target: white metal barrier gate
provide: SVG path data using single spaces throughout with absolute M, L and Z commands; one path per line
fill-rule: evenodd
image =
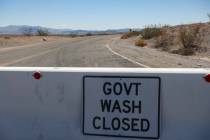
M 144 139 L 177 140 L 205 140 L 210 139 L 210 75 L 210 70 L 206 69 L 122 69 L 100 68 L 0 68 L 0 140 L 97 140 Z

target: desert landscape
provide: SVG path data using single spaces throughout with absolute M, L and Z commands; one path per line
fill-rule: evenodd
M 41 67 L 130 67 L 175 68 L 210 68 L 210 23 L 196 23 L 194 24 L 190 24 L 173 26 L 165 25 L 164 26 L 158 25 L 149 25 L 142 29 L 138 30 L 131 29 L 122 31 L 86 32 L 82 34 L 64 34 L 54 35 L 45 30 L 37 30 L 37 33 L 27 28 L 23 30 L 22 34 L 17 35 L 5 34 L 0 36 L 0 66 Z
M 134 46 L 139 47 L 151 49 L 155 49 L 161 52 L 165 52 L 165 56 L 166 54 L 171 55 L 162 62 L 167 62 L 167 59 L 170 59 L 170 56 L 173 56 L 178 57 L 184 61 L 178 61 L 178 65 L 186 67 L 188 67 L 188 64 L 184 64 L 185 60 L 189 59 L 192 60 L 192 63 L 197 62 L 197 67 L 203 66 L 202 61 L 203 60 L 209 62 L 210 62 L 210 25 L 209 21 L 208 23 L 199 23 L 183 25 L 172 26 L 166 25 L 163 26 L 159 25 L 151 25 L 144 28 L 143 30 L 139 31 L 134 31 L 130 30 L 130 32 L 126 33 L 120 37 L 122 40 L 126 40 L 131 44 L 136 45 Z M 161 54 L 156 58 L 160 59 L 161 55 Z M 191 67 L 196 67 L 193 63 Z M 178 67 L 180 66 L 176 66 L 174 67 Z M 189 64 L 190 66 L 190 61 Z

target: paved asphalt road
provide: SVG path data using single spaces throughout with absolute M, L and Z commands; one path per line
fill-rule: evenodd
M 107 44 L 109 44 L 114 36 L 96 36 L 98 37 L 85 38 L 85 37 L 75 41 L 69 40 L 63 40 L 55 42 L 45 42 L 33 45 L 29 47 L 25 46 L 18 47 L 14 47 L 9 49 L 0 49 L 0 66 L 7 66 L 30 67 L 142 67 L 137 63 L 133 62 L 130 60 L 113 52 L 109 48 Z

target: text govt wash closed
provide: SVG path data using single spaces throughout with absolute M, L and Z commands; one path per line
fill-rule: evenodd
M 126 137 L 153 138 L 159 138 L 159 105 L 160 83 L 160 78 L 156 77 L 114 77 L 106 76 L 102 77 L 92 76 L 86 76 L 83 80 L 83 106 L 83 130 L 84 134 L 91 135 L 115 136 Z

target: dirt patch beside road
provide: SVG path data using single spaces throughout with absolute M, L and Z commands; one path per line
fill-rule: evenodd
M 146 27 L 138 32 L 139 34 L 134 33 L 137 31 L 132 31 L 123 35 L 122 36 L 121 39 L 127 39 L 132 40 L 134 45 L 141 47 L 147 46 L 148 47 L 155 48 L 159 50 L 174 54 L 177 54 L 185 56 L 195 56 L 206 57 L 210 58 L 210 24 L 209 22 L 207 23 L 197 23 L 184 25 L 170 26 L 153 25 Z M 132 36 L 128 36 L 127 38 L 122 38 L 123 37 L 128 34 L 132 34 Z
M 138 47 L 133 44 L 134 38 L 132 38 L 125 40 L 120 39 L 120 37 L 113 39 L 109 46 L 116 52 L 122 55 L 138 62 L 146 65 L 151 67 L 158 68 L 209 68 L 210 66 L 210 62 L 207 56 L 206 58 L 199 56 L 182 56 L 177 54 L 173 54 L 163 51 L 150 47 Z

